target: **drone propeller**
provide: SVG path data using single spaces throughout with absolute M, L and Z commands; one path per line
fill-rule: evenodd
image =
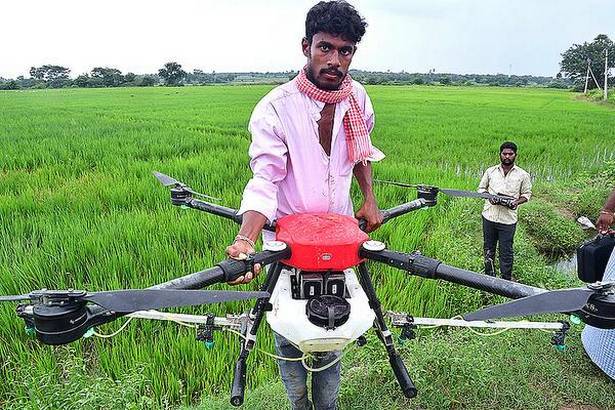
M 487 307 L 483 309 L 464 315 L 463 316 L 465 320 L 470 321 L 486 320 L 504 317 L 522 316 L 543 313 L 558 313 L 573 312 L 582 309 L 587 303 L 590 297 L 596 293 L 596 289 L 586 288 L 572 288 L 545 292 L 504 303 Z
M 459 190 L 444 188 L 440 188 L 435 186 L 423 184 L 409 184 L 386 180 L 374 179 L 375 182 L 398 186 L 408 188 L 423 188 L 432 189 L 450 196 L 459 197 L 467 197 L 487 199 L 490 199 L 495 196 L 488 193 L 482 193 L 471 191 Z
M 268 297 L 270 295 L 266 292 L 221 291 L 185 290 L 153 289 L 149 290 L 124 290 L 92 293 L 87 295 L 84 299 L 110 310 L 117 312 L 130 312 L 144 310 L 174 307 L 190 306 Z
M 194 195 L 200 196 L 212 200 L 217 201 L 221 201 L 221 199 L 197 192 L 182 182 L 175 179 L 169 176 L 153 170 L 153 175 L 158 179 L 161 184 L 167 187 L 172 186 L 183 189 L 188 192 Z
M 183 184 L 177 180 L 169 176 L 156 171 L 153 171 L 153 175 L 160 181 L 162 185 L 166 186 L 185 185 Z
M 19 301 L 32 299 L 30 295 L 8 295 L 6 296 L 0 296 L 0 302 L 9 301 Z
M 410 184 L 402 183 L 395 181 L 377 179 L 373 179 L 374 182 L 398 186 L 408 188 L 418 188 L 427 185 L 415 184 Z
M 447 195 L 457 197 L 481 198 L 484 199 L 491 199 L 495 196 L 485 192 L 481 193 L 472 191 L 457 190 L 444 188 L 439 188 L 439 191 Z
M 126 290 L 108 291 L 87 293 L 82 291 L 57 291 L 49 290 L 36 291 L 26 295 L 1 296 L 0 301 L 38 300 L 45 298 L 50 301 L 57 300 L 61 305 L 69 301 L 80 302 L 89 302 L 99 305 L 108 310 L 120 313 L 126 313 L 144 310 L 198 305 L 269 297 L 269 293 L 265 292 L 221 291 L 187 290 L 155 289 L 143 289 L 141 290 Z
M 439 192 L 454 197 L 479 198 L 489 200 L 494 204 L 502 205 L 512 209 L 516 209 L 517 205 L 514 198 L 506 195 L 500 194 L 494 195 L 487 192 L 479 192 L 444 188 L 440 188 L 435 186 L 416 184 L 406 184 L 392 181 L 373 179 L 377 182 L 409 188 L 414 188 L 423 193 L 428 192 L 430 196 L 433 196 L 432 200 L 435 200 L 435 195 Z

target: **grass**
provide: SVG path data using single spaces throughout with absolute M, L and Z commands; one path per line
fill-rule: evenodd
M 584 98 L 606 106 L 611 106 L 612 108 L 615 103 L 615 89 L 609 88 L 608 93 L 608 100 L 604 101 L 604 91 L 596 89 L 590 90 Z
M 271 88 L 267 86 L 117 89 L 77 89 L 0 92 L 0 294 L 20 293 L 40 288 L 116 289 L 126 287 L 143 287 L 210 266 L 224 257 L 224 248 L 237 232 L 232 223 L 192 211 L 182 212 L 168 203 L 168 194 L 150 175 L 156 169 L 188 182 L 197 190 L 223 199 L 224 204 L 236 208 L 249 175 L 247 121 L 255 102 Z M 377 115 L 374 143 L 389 156 L 374 168 L 378 178 L 474 189 L 483 170 L 497 161 L 497 148 L 507 138 L 520 144 L 519 164 L 535 177 L 537 208 L 521 209 L 522 218 L 538 218 L 548 208 L 568 224 L 570 214 L 595 211 L 611 176 L 604 164 L 615 157 L 612 140 L 615 118 L 610 108 L 575 99 L 570 93 L 556 90 L 444 87 L 369 87 Z M 112 340 L 86 340 L 61 348 L 40 345 L 25 336 L 10 304 L 0 304 L 1 408 L 70 408 L 71 397 L 86 397 L 74 407 L 169 407 L 202 403 L 202 407 L 225 406 L 232 365 L 238 352 L 235 336 L 217 335 L 217 347 L 210 351 L 194 340 L 194 334 L 171 324 L 138 321 Z M 436 332 L 409 344 L 404 351 L 422 395 L 414 402 L 400 400 L 380 347 L 374 339 L 368 347 L 345 357 L 341 407 L 481 407 L 531 407 L 583 403 L 603 407 L 613 400 L 612 385 L 591 368 L 578 347 L 578 334 L 571 336 L 573 351 L 542 362 L 545 335 L 506 334 L 489 343 L 463 333 Z M 373 235 L 394 249 L 418 250 L 456 266 L 480 270 L 479 203 L 442 198 L 438 207 L 393 221 Z M 378 265 L 373 273 L 381 300 L 387 309 L 406 311 L 418 316 L 448 317 L 472 309 L 492 299 L 461 287 L 409 278 L 401 272 Z M 573 280 L 554 273 L 535 246 L 546 234 L 532 231 L 524 220 L 516 244 L 516 274 L 526 283 L 559 287 Z M 255 353 L 249 365 L 249 408 L 266 408 L 275 396 L 281 409 L 285 406 L 275 364 Z M 387 208 L 412 198 L 413 192 L 378 185 L 376 191 L 381 207 Z M 238 303 L 182 310 L 188 312 L 238 312 L 249 305 Z M 579 178 L 584 172 L 602 176 L 587 198 Z M 272 350 L 270 332 L 259 332 L 259 347 Z M 569 249 L 577 233 L 569 226 L 562 240 Z M 555 386 L 557 379 L 578 387 L 571 391 Z M 362 377 L 381 388 L 360 389 Z M 498 393 L 485 396 L 484 388 L 497 385 Z M 562 186 L 573 186 L 572 194 L 563 194 Z M 100 329 L 111 333 L 118 323 Z M 354 186 L 355 205 L 360 198 Z

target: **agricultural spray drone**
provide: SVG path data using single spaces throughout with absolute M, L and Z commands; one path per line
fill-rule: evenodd
M 145 289 L 101 292 L 39 290 L 25 295 L 0 297 L 0 301 L 28 301 L 17 306 L 17 313 L 42 343 L 56 345 L 69 343 L 82 337 L 92 328 L 124 316 L 172 320 L 199 323 L 199 339 L 211 343 L 213 331 L 229 327 L 241 334 L 241 351 L 235 366 L 230 402 L 237 407 L 243 403 L 246 379 L 246 361 L 255 346 L 257 332 L 265 316 L 272 329 L 286 338 L 304 353 L 312 355 L 342 349 L 352 342 L 365 343 L 364 333 L 373 327 L 386 349 L 393 372 L 405 397 L 414 397 L 417 392 L 385 321 L 387 315 L 394 326 L 402 327 L 402 336 L 410 336 L 416 324 L 440 324 L 485 327 L 541 327 L 530 322 L 494 322 L 490 319 L 552 312 L 573 313 L 586 323 L 600 328 L 615 329 L 615 284 L 596 282 L 584 287 L 551 291 L 480 274 L 448 265 L 419 253 L 405 253 L 386 249 L 385 244 L 371 240 L 364 231 L 365 221 L 337 214 L 312 213 L 284 216 L 263 228 L 276 234 L 276 240 L 264 243 L 263 249 L 244 260 L 227 259 L 210 268 Z M 422 319 L 403 313 L 383 312 L 368 271 L 367 261 L 377 261 L 427 279 L 439 279 L 511 298 L 515 300 L 463 315 L 464 320 Z M 203 201 L 195 197 L 203 196 L 184 184 L 166 175 L 154 172 L 159 181 L 171 189 L 171 204 L 207 212 L 241 223 L 242 217 L 233 209 Z M 213 303 L 256 298 L 255 306 L 248 313 L 222 318 L 164 313 L 152 309 Z M 458 196 L 478 196 L 474 192 L 443 189 L 422 185 L 417 187 L 417 199 L 381 212 L 384 222 L 413 211 L 436 205 L 438 192 Z M 229 282 L 251 270 L 256 263 L 269 267 L 260 292 L 196 290 L 218 283 Z M 565 322 L 543 324 L 542 328 L 554 329 L 553 343 L 562 344 L 568 326 Z

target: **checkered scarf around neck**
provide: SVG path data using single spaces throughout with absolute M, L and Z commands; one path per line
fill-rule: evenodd
M 370 142 L 369 135 L 362 111 L 359 106 L 356 98 L 353 93 L 352 78 L 347 73 L 339 88 L 340 89 L 331 91 L 317 88 L 307 77 L 306 74 L 307 67 L 304 67 L 296 78 L 297 86 L 300 92 L 317 101 L 329 104 L 336 104 L 348 98 L 350 103 L 350 107 L 343 118 L 343 122 L 350 161 L 354 163 L 361 162 L 365 162 L 372 152 L 372 147 Z

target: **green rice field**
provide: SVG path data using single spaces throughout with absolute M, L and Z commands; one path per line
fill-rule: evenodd
M 42 288 L 102 290 L 145 287 L 217 264 L 238 230 L 232 222 L 191 210 L 185 211 L 172 206 L 166 190 L 151 175 L 154 169 L 187 182 L 196 190 L 222 199 L 222 205 L 237 208 L 250 173 L 247 153 L 250 137 L 246 127 L 253 106 L 272 86 L 211 86 L 207 87 L 36 90 L 0 92 L 0 294 L 14 294 Z M 576 98 L 575 94 L 561 90 L 477 87 L 367 87 L 377 115 L 373 143 L 388 155 L 373 168 L 377 178 L 474 190 L 484 169 L 498 162 L 498 146 L 506 139 L 519 144 L 518 164 L 533 175 L 537 203 L 557 200 L 555 189 L 604 170 L 615 161 L 615 109 Z M 239 343 L 233 334 L 217 334 L 214 350 L 195 340 L 194 331 L 174 324 L 136 320 L 111 339 L 88 338 L 64 347 L 43 346 L 26 334 L 10 303 L 0 304 L 0 408 L 172 408 L 183 405 L 225 409 Z M 584 356 L 577 329 L 571 333 L 568 352 L 558 353 L 549 345 L 549 336 L 539 332 L 511 332 L 485 339 L 465 331 L 436 330 L 427 332 L 401 349 L 420 392 L 416 401 L 400 398 L 382 346 L 373 335 L 364 349 L 351 348 L 344 358 L 340 408 L 583 408 L 615 408 L 615 384 L 594 368 Z M 396 219 L 371 235 L 399 251 L 417 250 L 455 265 L 479 271 L 481 258 L 480 202 L 442 198 L 436 207 Z M 451 317 L 499 299 L 452 285 L 412 278 L 400 271 L 374 265 L 372 274 L 385 309 L 409 312 L 416 316 Z M 581 283 L 550 267 L 521 220 L 516 249 L 515 275 L 525 283 L 558 287 Z M 248 373 L 249 389 L 245 408 L 287 408 L 275 362 L 258 352 L 251 354 Z M 413 192 L 389 186 L 375 187 L 381 209 L 413 199 Z M 250 303 L 182 309 L 186 313 L 238 313 L 250 307 Z M 273 351 L 271 332 L 263 328 L 257 345 L 265 351 Z M 101 333 L 113 333 L 124 319 L 97 329 Z M 356 208 L 361 204 L 357 186 L 352 188 Z M 598 198 L 583 209 L 597 210 L 601 204 Z M 262 278 L 242 288 L 257 290 Z M 531 203 L 519 212 L 531 217 Z

